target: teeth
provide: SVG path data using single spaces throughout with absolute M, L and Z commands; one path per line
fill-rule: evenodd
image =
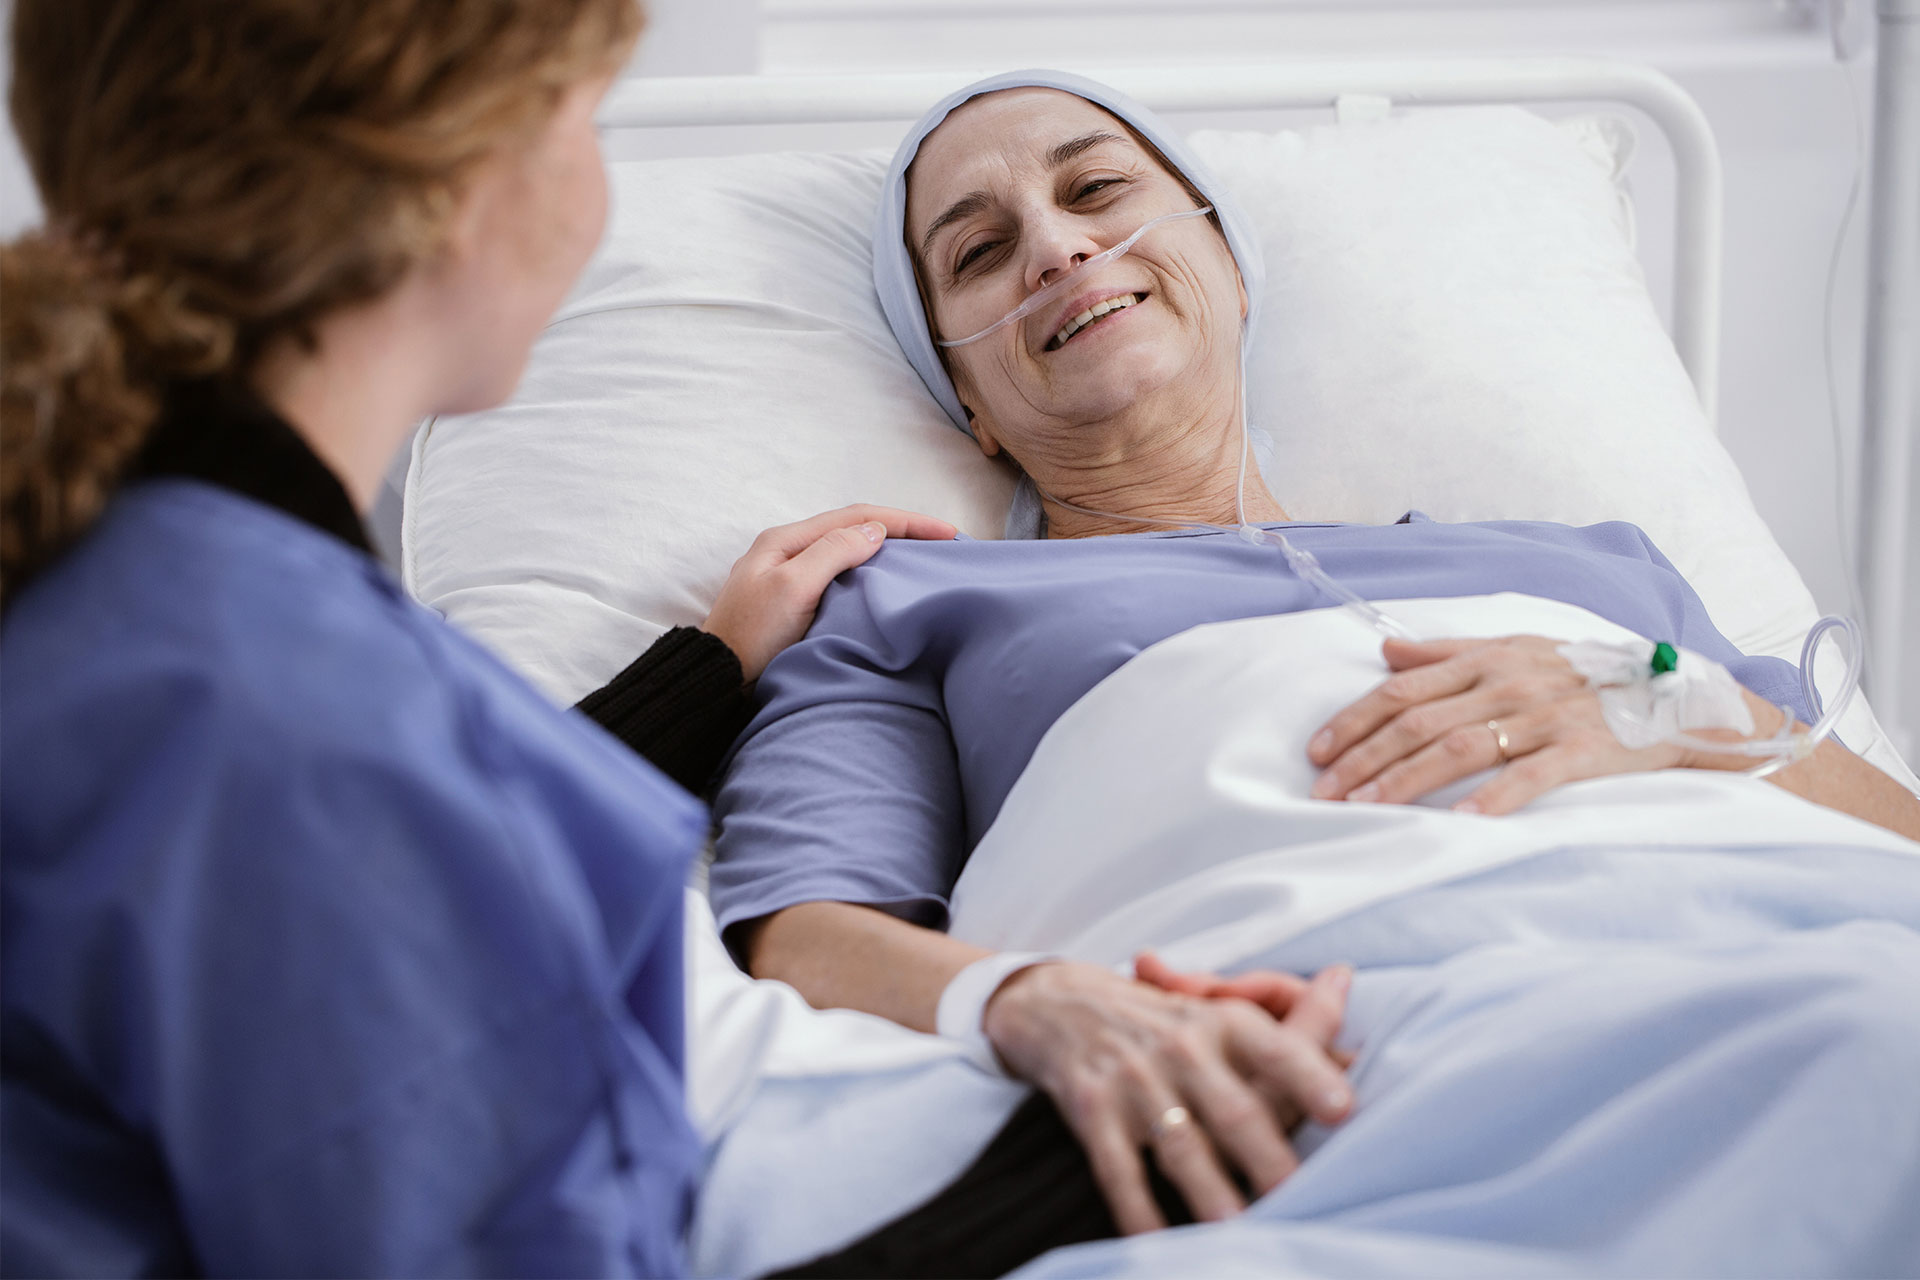
M 1069 320 L 1050 342 L 1049 349 L 1057 349 L 1078 332 L 1095 319 L 1139 302 L 1141 295 L 1127 294 L 1100 302 Z

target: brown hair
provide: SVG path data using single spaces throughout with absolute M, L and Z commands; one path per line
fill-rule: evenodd
M 17 0 L 12 29 L 12 116 L 47 212 L 48 226 L 0 248 L 0 600 L 84 531 L 99 514 L 148 435 L 171 385 L 212 374 L 245 378 L 266 345 L 284 337 L 309 340 L 314 322 L 337 308 L 378 298 L 440 249 L 469 177 L 485 158 L 546 120 L 568 86 L 624 62 L 643 22 L 636 0 L 53 0 Z

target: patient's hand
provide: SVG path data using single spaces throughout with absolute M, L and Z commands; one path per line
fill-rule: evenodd
M 1333 1124 L 1347 1115 L 1353 1096 L 1331 1047 L 1343 1016 L 1351 972 L 1342 966 L 1326 970 L 1288 999 L 1280 1018 L 1245 999 L 1209 999 L 1128 980 L 1098 966 L 1062 962 L 1038 965 L 1013 975 L 988 1002 L 984 1023 L 989 1038 L 1012 1071 L 1048 1091 L 1078 1135 L 1120 1230 L 1130 1234 L 1165 1226 L 1148 1188 L 1141 1151 L 1151 1147 L 1157 1164 L 1201 1220 L 1223 1220 L 1245 1207 L 1228 1169 L 1237 1169 L 1258 1195 L 1271 1190 L 1298 1166 L 1285 1134 L 1307 1117 Z
M 1406 804 L 1475 772 L 1498 767 L 1496 774 L 1454 807 L 1462 811 L 1503 815 L 1555 787 L 1584 778 L 1681 766 L 1692 762 L 1689 752 L 1664 742 L 1638 751 L 1623 746 L 1604 722 L 1597 695 L 1557 651 L 1559 642 L 1536 636 L 1414 642 L 1388 639 L 1382 650 L 1394 675 L 1329 721 L 1309 745 L 1309 760 L 1326 768 L 1312 790 L 1314 798 Z
M 943 520 L 886 507 L 855 505 L 762 532 L 734 566 L 701 628 L 725 642 L 740 660 L 746 681 L 755 680 L 776 654 L 802 637 L 812 621 L 825 588 L 837 575 L 866 561 L 888 536 L 950 541 L 958 530 Z

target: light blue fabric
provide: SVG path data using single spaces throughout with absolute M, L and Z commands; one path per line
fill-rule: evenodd
M 679 1272 L 700 1150 L 683 1109 L 682 877 L 706 825 L 699 805 L 587 720 L 559 710 L 401 591 L 371 559 L 293 517 L 201 483 L 168 479 L 123 492 L 98 528 L 10 608 L 0 669 L 0 946 L 4 946 L 4 1092 L 0 1092 L 0 1249 L 7 1274 L 659 1275 Z
M 1026 87 L 1058 88 L 1093 102 L 1126 122 L 1151 143 L 1213 205 L 1246 287 L 1249 303 L 1242 344 L 1250 339 L 1260 312 L 1265 270 L 1257 237 L 1240 207 L 1177 135 L 1145 107 L 1107 85 L 1070 73 L 1048 70 L 1022 70 L 991 76 L 950 94 L 928 111 L 909 131 L 896 152 L 883 183 L 873 231 L 873 273 L 879 301 L 902 351 L 957 428 L 968 432 L 968 421 L 932 339 L 905 238 L 906 174 L 925 138 L 955 109 L 974 97 L 1004 89 Z
M 1390 901 L 1293 939 L 1249 964 L 1306 973 L 1340 960 L 1357 965 L 1343 1042 L 1360 1053 L 1352 1072 L 1359 1105 L 1342 1127 L 1301 1131 L 1302 1168 L 1236 1221 L 1060 1250 L 1015 1273 L 1030 1280 L 1101 1276 L 1920 1276 L 1920 857 L 1846 847 L 1629 851 L 1570 849 Z

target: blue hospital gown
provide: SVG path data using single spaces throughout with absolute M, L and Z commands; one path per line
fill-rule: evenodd
M 369 557 L 284 512 L 201 482 L 169 478 L 123 492 L 93 533 L 11 608 L 0 666 L 4 957 L 3 1267 L 11 1274 L 676 1274 L 699 1155 L 683 1106 L 682 877 L 706 826 L 702 807 L 584 719 L 558 710 L 403 593 Z

